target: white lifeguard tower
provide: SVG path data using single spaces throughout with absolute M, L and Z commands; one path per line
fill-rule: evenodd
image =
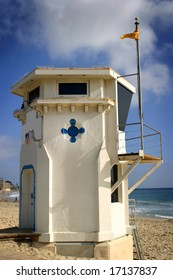
M 140 184 L 161 162 L 161 157 L 147 156 L 139 149 L 136 153 L 127 153 L 125 134 L 126 123 L 132 95 L 135 91 L 134 87 L 111 68 L 68 68 L 64 69 L 56 68 L 36 68 L 12 87 L 12 93 L 23 97 L 23 104 L 20 110 L 16 110 L 14 114 L 22 123 L 22 141 L 20 161 L 20 215 L 19 219 L 21 228 L 28 228 L 40 234 L 39 241 L 47 243 L 51 242 L 55 243 L 59 254 L 74 254 L 109 259 L 133 259 L 133 245 L 131 231 L 129 224 L 128 199 L 128 194 Z M 128 183 L 128 176 L 139 163 L 155 163 L 153 168 L 129 190 Z

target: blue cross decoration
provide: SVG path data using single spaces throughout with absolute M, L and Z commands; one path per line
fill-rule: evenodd
M 64 128 L 61 129 L 61 133 L 64 134 L 68 134 L 70 137 L 70 141 L 71 143 L 75 143 L 76 141 L 76 137 L 78 134 L 82 134 L 86 131 L 85 130 L 83 127 L 79 128 L 76 127 L 75 124 L 76 126 L 76 121 L 75 119 L 71 119 L 69 122 L 71 126 L 68 129 Z

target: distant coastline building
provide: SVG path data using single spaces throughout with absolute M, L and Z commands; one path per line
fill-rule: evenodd
M 2 178 L 0 178 L 0 192 L 8 192 L 12 190 L 13 186 L 13 184 L 9 181 L 7 181 Z
M 146 154 L 137 143 L 128 149 L 126 128 L 128 128 L 127 119 L 132 96 L 135 92 L 135 88 L 111 68 L 36 68 L 12 87 L 12 93 L 22 97 L 23 101 L 22 107 L 14 112 L 14 116 L 22 122 L 22 141 L 20 161 L 20 228 L 31 228 L 32 230 L 40 233 L 39 242 L 55 242 L 58 254 L 80 255 L 106 259 L 133 259 L 133 249 L 132 232 L 129 223 L 128 195 L 162 163 L 161 155 Z M 145 164 L 152 164 L 152 168 L 131 187 L 128 183 L 128 177 L 140 163 Z M 152 135 L 160 137 L 160 133 L 155 130 L 150 134 L 145 135 L 145 139 Z M 140 135 L 130 137 L 130 140 L 140 141 Z M 147 129 L 152 129 L 147 125 Z

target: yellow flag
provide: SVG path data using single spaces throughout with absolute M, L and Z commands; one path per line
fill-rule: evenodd
M 125 34 L 120 37 L 121 39 L 128 38 L 132 39 L 139 40 L 139 31 L 135 31 L 132 33 Z

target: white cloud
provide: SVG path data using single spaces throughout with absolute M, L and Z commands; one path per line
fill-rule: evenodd
M 143 87 L 147 90 L 149 91 L 150 90 L 156 95 L 161 96 L 159 95 L 164 95 L 168 92 L 167 91 L 169 84 L 170 77 L 169 74 L 169 70 L 167 66 L 163 64 L 155 63 L 153 64 L 145 65 L 145 69 L 144 69 L 142 77 L 143 77 Z
M 171 14 L 173 9 L 173 1 L 137 0 L 123 0 L 119 1 L 111 0 L 75 0 L 71 1 L 67 0 L 30 0 L 29 5 L 27 0 L 16 0 L 17 5 L 15 7 L 12 0 L 0 0 L 3 4 L 4 9 L 1 10 L 1 22 L 3 22 L 3 30 L 9 34 L 10 30 L 22 43 L 33 44 L 38 47 L 43 48 L 47 51 L 52 60 L 56 62 L 60 56 L 71 61 L 77 61 L 80 50 L 80 61 L 82 55 L 87 66 L 93 66 L 94 57 L 98 57 L 99 52 L 105 52 L 108 58 L 106 63 L 116 70 L 125 73 L 136 72 L 136 52 L 135 41 L 127 39 L 123 40 L 119 39 L 122 34 L 132 32 L 135 27 L 133 23 L 136 16 L 138 16 L 141 22 L 140 26 L 141 34 L 141 60 L 144 67 L 144 82 L 145 88 L 158 96 L 165 94 L 164 90 L 167 86 L 168 81 L 170 77 L 169 68 L 159 60 L 159 53 L 161 53 L 158 43 L 160 40 L 155 32 L 153 28 L 154 24 L 159 24 L 159 29 L 164 29 L 173 25 L 173 18 Z M 0 29 L 0 35 L 4 32 Z M 162 74 L 162 79 L 159 78 Z
M 9 160 L 14 157 L 19 155 L 19 153 L 20 145 L 19 140 L 12 138 L 6 135 L 1 135 L 0 138 L 0 160 Z

